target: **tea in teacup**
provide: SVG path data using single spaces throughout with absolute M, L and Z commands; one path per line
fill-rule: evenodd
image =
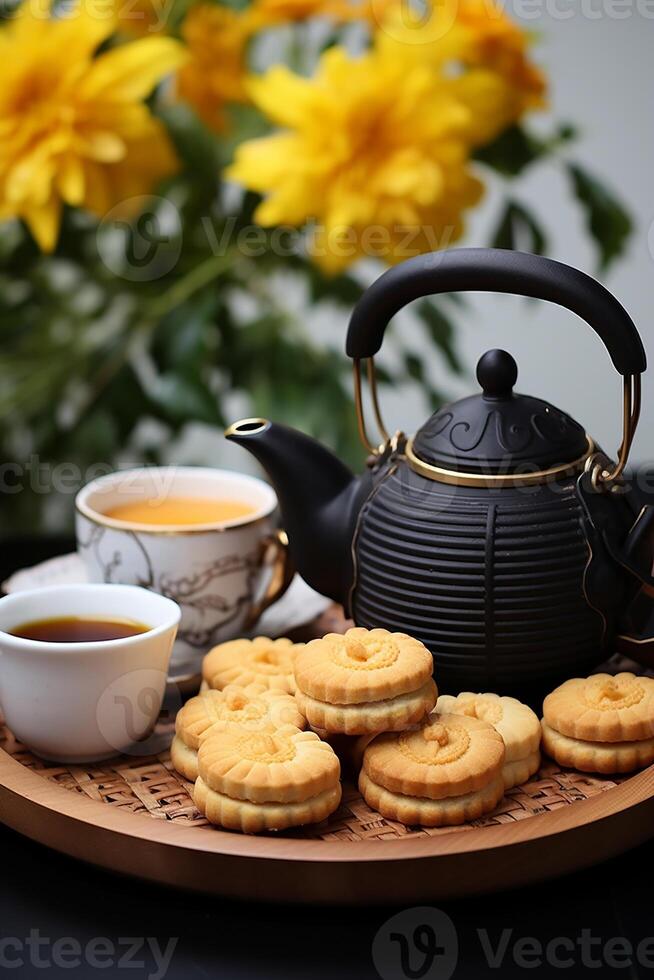
M 196 497 L 167 497 L 162 499 L 142 500 L 118 504 L 104 512 L 107 517 L 128 523 L 175 527 L 220 524 L 243 518 L 254 513 L 255 507 L 250 504 L 230 499 L 216 499 Z
M 142 623 L 130 620 L 102 618 L 90 618 L 74 616 L 68 616 L 34 620 L 24 623 L 9 630 L 10 635 L 36 641 L 51 643 L 89 643 L 128 638 L 147 632 L 151 627 Z

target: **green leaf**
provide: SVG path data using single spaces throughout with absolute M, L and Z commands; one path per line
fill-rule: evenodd
M 455 346 L 455 327 L 451 320 L 445 315 L 440 307 L 432 300 L 425 300 L 418 305 L 417 312 L 421 318 L 432 341 L 438 347 L 452 371 L 458 374 L 462 373 L 463 367 Z
M 375 362 L 375 370 L 378 383 L 383 384 L 390 385 L 394 384 L 397 379 L 384 365 Z
M 144 390 L 139 377 L 129 362 L 119 370 L 98 398 L 96 405 L 97 410 L 110 413 L 113 423 L 116 427 L 120 444 L 125 445 L 141 418 L 151 413 L 153 406 Z
M 547 252 L 548 245 L 546 235 L 537 218 L 523 205 L 510 199 L 506 201 L 505 209 L 491 238 L 491 247 L 510 249 L 519 249 L 541 255 Z
M 249 0 L 221 0 L 221 4 L 222 3 L 227 6 L 238 12 L 242 12 L 247 9 L 249 4 Z
M 223 420 L 219 411 L 217 400 L 200 378 L 192 379 L 185 375 L 168 372 L 158 376 L 149 393 L 152 400 L 166 418 L 174 425 L 180 426 L 188 422 L 202 422 L 212 425 L 223 425 Z
M 98 460 L 107 461 L 113 458 L 119 447 L 119 436 L 117 424 L 110 412 L 104 409 L 100 409 L 93 412 L 85 417 L 71 435 L 69 444 L 75 454 L 85 460 L 94 461 Z
M 598 249 L 600 271 L 605 271 L 614 260 L 624 252 L 633 229 L 631 217 L 623 205 L 602 182 L 577 164 L 571 163 L 566 168 L 571 180 L 574 193 L 585 212 L 587 226 Z
M 404 361 L 407 373 L 410 378 L 422 384 L 425 380 L 422 360 L 415 355 L 407 352 L 404 357 Z
M 493 142 L 477 150 L 474 155 L 476 159 L 507 177 L 516 177 L 534 162 L 552 154 L 562 146 L 576 138 L 576 131 L 570 124 L 564 123 L 559 126 L 552 136 L 544 139 L 528 132 L 521 126 L 515 125 L 506 130 Z
M 448 400 L 444 394 L 437 389 L 431 387 L 428 392 L 430 406 L 433 412 L 439 411 Z
M 211 336 L 215 328 L 214 319 L 218 302 L 217 290 L 205 289 L 163 317 L 158 326 L 154 336 L 152 353 L 162 371 L 173 370 L 177 373 L 198 373 L 211 356 Z
M 188 105 L 179 103 L 163 105 L 157 112 L 163 119 L 181 160 L 185 164 L 189 178 L 184 184 L 192 191 L 200 192 L 205 199 L 211 199 L 214 194 L 218 181 L 219 160 L 220 150 L 218 142 L 215 137 Z
M 348 307 L 354 306 L 363 293 L 363 287 L 354 277 L 347 273 L 342 273 L 332 276 L 326 274 L 310 259 L 302 255 L 286 258 L 286 265 L 291 265 L 301 271 L 307 278 L 312 301 L 330 300 Z
M 225 134 L 221 136 L 221 153 L 222 159 L 225 164 L 233 159 L 236 150 L 244 140 L 259 138 L 268 134 L 271 130 L 271 124 L 267 119 L 256 107 L 245 104 L 231 103 L 227 110 L 229 116 L 230 124 Z
M 255 223 L 254 214 L 258 206 L 262 199 L 262 195 L 256 192 L 248 190 L 244 194 L 241 203 L 239 212 L 237 216 L 237 228 L 246 227 Z
M 336 30 L 329 33 L 325 40 L 320 44 L 319 52 L 321 55 L 330 49 L 342 43 L 342 37 L 340 32 Z
M 490 241 L 491 247 L 506 249 L 515 249 L 516 247 L 511 209 L 510 206 L 505 206 L 505 210 L 501 216 Z

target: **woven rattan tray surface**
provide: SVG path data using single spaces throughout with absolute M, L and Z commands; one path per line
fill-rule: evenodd
M 0 736 L 0 820 L 29 836 L 56 849 L 110 869 L 170 884 L 229 896 L 282 901 L 369 902 L 419 901 L 492 890 L 535 881 L 597 862 L 651 837 L 654 829 L 654 768 L 620 781 L 564 771 L 546 761 L 540 773 L 524 786 L 511 791 L 493 814 L 460 828 L 424 829 L 388 821 L 367 806 L 351 783 L 345 782 L 342 806 L 327 822 L 303 830 L 253 837 L 222 831 L 208 825 L 192 803 L 189 784 L 173 770 L 167 749 L 145 758 L 123 757 L 93 766 L 60 766 L 43 762 L 27 752 L 5 728 Z M 169 723 L 159 735 L 169 741 Z
M 0 732 L 0 748 L 31 771 L 58 786 L 89 799 L 124 811 L 197 828 L 212 828 L 194 805 L 191 795 L 192 785 L 173 769 L 168 749 L 144 758 L 124 757 L 88 766 L 64 766 L 42 761 L 18 743 L 5 727 Z M 408 827 L 398 822 L 387 820 L 369 808 L 351 781 L 345 780 L 342 804 L 337 812 L 324 823 L 268 835 L 271 839 L 282 837 L 329 841 L 365 841 L 433 837 L 522 820 L 540 814 L 552 812 L 590 798 L 615 787 L 622 779 L 597 777 L 561 769 L 545 760 L 542 770 L 524 786 L 511 790 L 494 813 L 460 827 L 434 828 Z M 161 725 L 158 732 L 162 741 L 169 742 L 172 738 L 169 725 Z
M 209 825 L 192 803 L 191 785 L 173 770 L 168 750 L 173 732 L 173 716 L 162 716 L 155 735 L 148 741 L 148 756 L 131 755 L 88 766 L 58 765 L 44 762 L 20 745 L 6 728 L 0 727 L 0 820 L 48 846 L 110 869 L 165 883 L 235 897 L 283 901 L 350 902 L 403 902 L 442 898 L 529 883 L 586 866 L 622 852 L 654 835 L 654 766 L 634 776 L 609 778 L 565 771 L 545 759 L 541 771 L 525 785 L 510 791 L 492 815 L 457 828 L 425 829 L 386 820 L 367 806 L 352 782 L 345 781 L 342 805 L 328 821 L 308 828 L 253 837 L 223 831 Z

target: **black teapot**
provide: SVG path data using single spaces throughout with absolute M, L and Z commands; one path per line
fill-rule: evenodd
M 355 399 L 361 438 L 370 455 L 366 473 L 357 479 L 331 452 L 300 432 L 256 418 L 237 422 L 225 436 L 248 449 L 262 463 L 278 493 L 293 564 L 312 587 L 343 604 L 357 625 L 408 632 L 423 641 L 436 657 L 438 683 L 444 690 L 487 689 L 506 692 L 545 688 L 565 677 L 584 674 L 616 650 L 647 661 L 654 652 L 654 577 L 654 508 L 635 506 L 623 476 L 639 415 L 640 376 L 646 367 L 645 351 L 635 325 L 619 302 L 601 284 L 569 266 L 530 254 L 494 249 L 460 249 L 420 256 L 387 271 L 366 291 L 353 312 L 347 338 L 347 354 L 354 359 Z M 511 293 L 555 302 L 581 316 L 598 333 L 623 381 L 623 438 L 615 461 L 609 460 L 580 424 L 544 400 L 513 392 L 518 370 L 510 353 L 494 349 L 483 355 L 476 370 L 482 392 L 438 410 L 413 437 L 387 433 L 378 405 L 373 356 L 379 351 L 389 319 L 411 300 L 431 294 L 473 290 Z M 366 360 L 371 402 L 382 440 L 379 446 L 370 439 L 364 415 L 360 367 Z

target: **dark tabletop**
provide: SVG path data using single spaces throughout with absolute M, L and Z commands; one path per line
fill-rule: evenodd
M 227 902 L 114 876 L 56 854 L 0 826 L 0 976 L 121 978 L 249 980 L 434 980 L 493 977 L 504 978 L 619 975 L 630 979 L 654 976 L 654 906 L 652 900 L 654 841 L 597 868 L 529 889 L 425 908 L 314 909 Z M 68 548 L 67 540 L 48 542 L 12 542 L 1 549 L 0 575 Z

